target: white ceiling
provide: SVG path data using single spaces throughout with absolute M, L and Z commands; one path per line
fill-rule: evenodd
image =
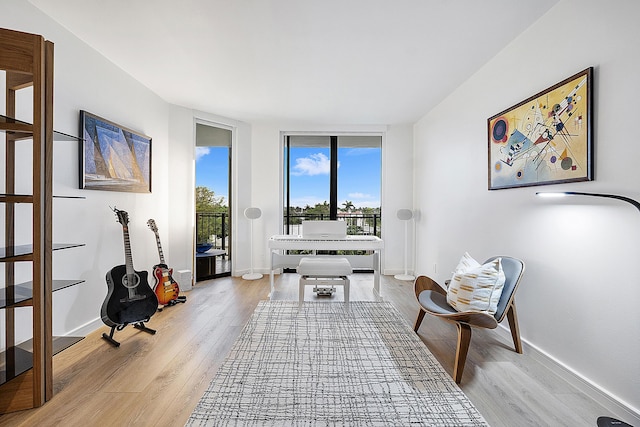
M 249 122 L 278 120 L 323 124 L 387 124 L 412 123 L 424 115 L 560 0 L 517 1 L 513 0 L 111 0 L 29 0 L 35 5 L 169 103 Z

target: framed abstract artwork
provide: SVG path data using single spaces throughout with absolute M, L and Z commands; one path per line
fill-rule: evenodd
M 85 111 L 80 111 L 80 133 L 83 138 L 83 146 L 80 152 L 80 188 L 98 190 L 151 193 L 151 155 L 152 139 L 140 133 L 124 127 Z
M 527 99 L 488 119 L 488 190 L 583 181 L 593 180 L 593 86 L 592 82 L 593 68 L 590 67 Z

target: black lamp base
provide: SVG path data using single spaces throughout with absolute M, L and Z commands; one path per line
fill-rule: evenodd
M 602 416 L 597 419 L 597 426 L 600 427 L 634 427 L 629 424 L 619 420 L 610 417 Z

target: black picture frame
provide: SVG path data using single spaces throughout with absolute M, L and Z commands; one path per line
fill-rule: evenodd
M 519 187 L 534 186 L 593 180 L 594 157 L 593 150 L 593 66 L 582 71 L 493 116 L 487 120 L 488 132 L 488 190 Z
M 152 169 L 152 138 L 91 113 L 80 110 L 80 134 L 83 138 L 82 147 L 80 151 L 80 180 L 79 185 L 81 189 L 145 193 L 151 193 Z

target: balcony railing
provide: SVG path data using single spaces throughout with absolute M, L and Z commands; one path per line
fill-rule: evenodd
M 377 213 L 371 214 L 354 213 L 338 212 L 338 220 L 342 220 L 347 222 L 347 234 L 352 235 L 372 235 L 380 237 L 381 225 L 381 215 Z M 329 214 L 303 214 L 293 214 L 285 215 L 284 220 L 284 224 L 285 234 L 302 234 L 302 220 L 329 220 Z
M 196 243 L 213 243 L 213 248 L 224 250 L 228 249 L 229 227 L 229 222 L 228 213 L 196 212 Z M 374 235 L 380 237 L 381 225 L 381 215 L 376 213 L 372 214 L 338 212 L 338 220 L 342 220 L 347 222 L 347 234 L 352 235 Z M 285 234 L 301 234 L 302 220 L 329 220 L 329 214 L 291 214 L 284 217 L 284 224 Z
M 228 214 L 226 213 L 196 212 L 196 244 L 207 243 L 213 243 L 213 248 L 217 249 L 226 250 L 228 246 L 229 225 Z

